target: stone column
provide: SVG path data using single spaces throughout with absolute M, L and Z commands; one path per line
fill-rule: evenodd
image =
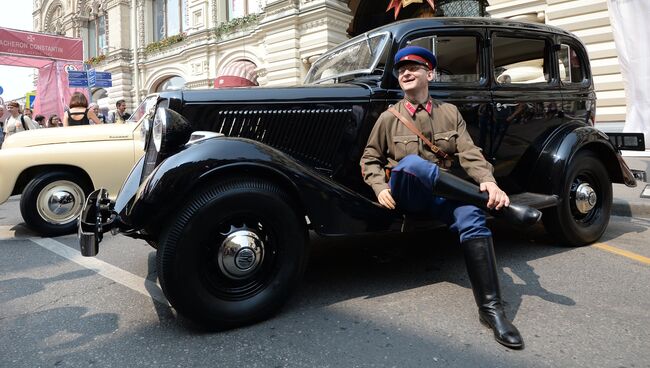
M 123 98 L 127 104 L 127 110 L 130 112 L 136 107 L 137 101 L 134 101 L 133 65 L 131 65 L 133 60 L 131 46 L 131 0 L 113 0 L 107 2 L 105 7 L 107 16 L 107 33 L 108 49 L 106 53 L 107 57 L 107 64 L 102 70 L 112 72 L 113 86 L 107 89 L 108 91 L 110 108 L 113 108 L 116 101 Z

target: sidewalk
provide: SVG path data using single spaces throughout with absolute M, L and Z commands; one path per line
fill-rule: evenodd
M 650 218 L 650 198 L 641 198 L 640 195 L 648 183 L 637 181 L 637 187 L 633 188 L 629 188 L 622 184 L 613 184 L 613 202 L 611 214 L 616 216 L 637 217 L 645 217 Z M 650 151 L 638 152 L 627 151 L 623 153 L 623 158 L 631 169 L 645 170 L 650 181 Z

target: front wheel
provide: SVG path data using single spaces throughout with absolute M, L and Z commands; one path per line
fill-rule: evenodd
M 292 200 L 278 185 L 255 178 L 244 177 L 210 186 L 192 198 L 166 232 L 161 237 L 157 254 L 157 267 L 160 284 L 171 305 L 182 315 L 204 326 L 214 329 L 226 329 L 248 324 L 268 318 L 280 309 L 300 279 L 307 256 L 307 232 L 301 217 L 297 214 Z
M 77 218 L 84 204 L 86 196 L 92 191 L 92 184 L 78 175 L 62 171 L 57 171 L 40 174 L 28 183 L 21 196 L 20 205 L 21 214 L 27 226 L 43 236 L 55 236 L 73 233 L 77 230 Z
M 571 246 L 583 246 L 597 241 L 602 235 L 608 225 L 612 203 L 612 185 L 606 169 L 603 164 L 594 153 L 587 151 L 577 152 L 572 160 L 564 177 L 559 195 L 562 199 L 557 207 L 547 209 L 542 217 L 546 229 L 564 245 Z

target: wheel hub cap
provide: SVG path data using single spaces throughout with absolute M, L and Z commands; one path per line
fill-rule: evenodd
M 597 195 L 593 188 L 587 183 L 581 183 L 576 190 L 575 197 L 575 202 L 577 210 L 581 213 L 585 214 L 592 210 L 595 206 L 597 202 Z
M 221 244 L 218 255 L 218 264 L 222 272 L 231 279 L 241 279 L 252 275 L 259 267 L 262 262 L 264 254 L 263 249 L 263 243 L 255 233 L 247 230 L 241 230 L 230 233 Z
M 69 192 L 65 191 L 56 191 L 58 192 L 53 192 L 48 200 L 48 207 L 51 212 L 57 215 L 61 215 L 70 212 L 75 205 L 75 200 L 73 194 Z
M 37 199 L 36 209 L 40 217 L 47 222 L 56 225 L 68 224 L 76 218 L 81 211 L 85 196 L 82 188 L 76 183 L 66 180 L 59 180 L 46 185 L 39 193 Z

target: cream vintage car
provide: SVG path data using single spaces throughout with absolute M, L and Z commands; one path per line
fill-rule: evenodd
M 149 96 L 137 109 L 126 124 L 109 124 L 33 130 L 17 133 L 7 138 L 0 150 L 0 204 L 5 203 L 10 196 L 21 194 L 20 203 L 21 215 L 29 228 L 44 236 L 54 236 L 76 232 L 76 220 L 88 194 L 98 187 L 109 188 L 111 193 L 117 193 L 131 169 L 144 153 L 141 125 L 148 106 L 155 104 L 156 96 Z

